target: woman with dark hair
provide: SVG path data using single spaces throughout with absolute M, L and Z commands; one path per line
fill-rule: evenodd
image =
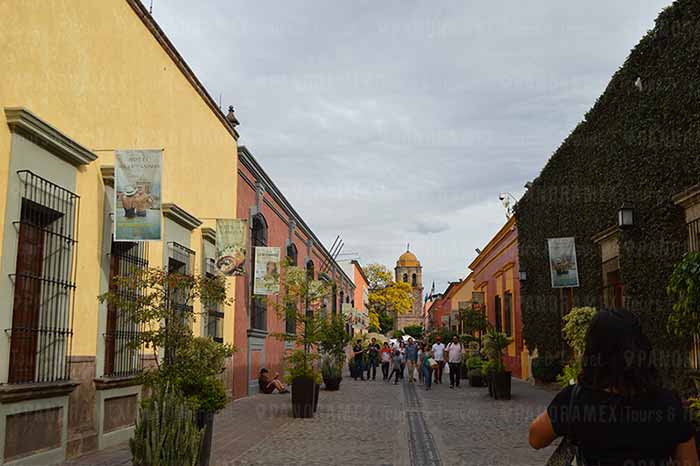
M 698 459 L 694 436 L 695 431 L 677 395 L 659 387 L 650 341 L 643 335 L 638 317 L 627 310 L 601 310 L 591 321 L 586 336 L 586 346 L 582 360 L 583 370 L 576 385 L 571 385 L 558 393 L 547 409 L 532 422 L 529 431 L 529 444 L 537 450 L 551 444 L 557 437 L 566 436 L 577 446 L 584 465 L 608 466 L 669 465 L 672 459 L 676 465 L 698 466 Z

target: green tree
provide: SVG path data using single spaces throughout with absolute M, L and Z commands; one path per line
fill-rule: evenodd
M 368 280 L 369 294 L 368 298 L 369 304 L 370 322 L 376 321 L 380 327 L 378 330 L 382 333 L 386 333 L 393 328 L 393 320 L 395 315 L 399 315 L 411 312 L 413 305 L 412 287 L 407 283 L 399 282 L 394 281 L 392 273 L 386 266 L 379 264 L 369 264 L 364 269 L 366 275 Z
M 414 325 L 410 326 L 406 326 L 403 330 L 405 334 L 410 336 L 414 338 L 414 339 L 418 339 L 422 338 L 423 330 L 422 326 L 418 325 Z

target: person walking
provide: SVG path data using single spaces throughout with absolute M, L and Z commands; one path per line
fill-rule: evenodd
M 418 346 L 418 350 L 417 367 L 418 377 L 419 383 L 423 383 L 423 369 L 422 371 L 423 363 L 423 357 L 425 345 L 421 342 Z
M 416 367 L 418 359 L 418 347 L 413 338 L 409 338 L 408 343 L 405 349 L 405 354 L 406 364 L 408 371 L 408 379 L 409 383 L 413 383 L 415 379 L 414 374 Z
M 422 359 L 421 363 L 422 371 L 422 376 L 426 390 L 430 390 L 432 383 L 432 373 L 431 362 L 432 352 L 428 350 L 424 350 L 422 354 Z
M 379 364 L 379 355 L 380 347 L 377 342 L 376 338 L 373 337 L 369 346 L 367 350 L 368 354 L 367 376 L 367 380 L 370 380 L 370 370 L 372 374 L 372 380 L 376 380 L 376 369 Z
M 450 383 L 450 388 L 458 387 L 460 386 L 461 368 L 464 352 L 463 344 L 459 340 L 458 336 L 454 335 L 452 341 L 447 345 L 446 349 L 448 356 Z
M 353 347 L 353 356 L 355 365 L 353 377 L 355 381 L 360 377 L 364 382 L 364 355 L 365 351 L 362 347 L 362 340 L 358 339 L 356 343 Z
M 392 351 L 387 342 L 385 342 L 380 352 L 381 367 L 383 378 L 383 380 L 387 380 L 389 377 L 389 371 L 392 358 Z
M 669 465 L 698 466 L 698 458 L 695 439 L 695 429 L 683 407 L 680 398 L 673 392 L 661 388 L 660 380 L 656 370 L 658 359 L 654 357 L 650 342 L 642 332 L 639 317 L 623 308 L 599 311 L 590 322 L 586 335 L 581 373 L 576 384 L 568 386 L 556 395 L 548 408 L 533 421 L 529 429 L 529 444 L 536 449 L 546 448 L 558 437 L 566 436 L 578 449 L 577 465 Z
M 435 372 L 435 384 L 442 384 L 442 378 L 443 370 L 445 363 L 444 356 L 445 346 L 441 340 L 441 336 L 436 336 L 436 343 L 433 344 L 431 349 L 433 358 L 437 363 L 437 367 L 434 372 Z
M 400 356 L 401 360 L 401 368 L 400 378 L 404 380 L 404 373 L 406 364 L 406 360 L 405 345 L 403 341 L 401 341 L 399 347 Z
M 400 377 L 401 370 L 402 364 L 401 354 L 399 350 L 394 350 L 394 356 L 392 359 L 392 371 L 389 377 L 389 382 L 393 376 L 394 378 L 394 384 L 397 384 Z

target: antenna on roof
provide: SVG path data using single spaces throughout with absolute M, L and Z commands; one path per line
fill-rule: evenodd
M 153 7 L 153 0 L 150 0 L 149 13 L 150 14 L 152 15 Z
M 407 251 L 410 251 L 410 243 L 407 243 Z

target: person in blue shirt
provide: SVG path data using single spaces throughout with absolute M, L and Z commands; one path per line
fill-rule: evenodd
M 413 338 L 409 338 L 408 343 L 406 346 L 405 351 L 406 364 L 408 369 L 408 375 L 409 383 L 414 383 L 414 372 L 417 364 L 418 358 L 418 347 Z

